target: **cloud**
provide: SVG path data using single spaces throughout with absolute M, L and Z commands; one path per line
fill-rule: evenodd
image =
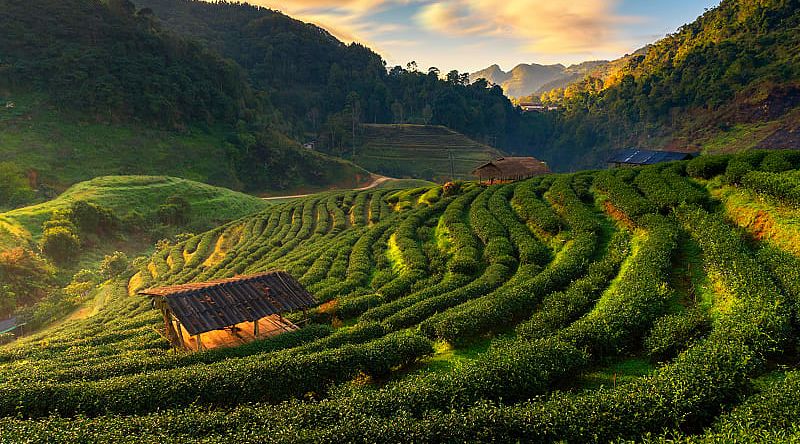
M 396 0 L 344 0 L 340 1 L 332 0 L 253 0 L 252 4 L 278 10 L 297 19 L 315 24 L 325 29 L 338 38 L 346 42 L 358 41 L 367 44 L 373 32 L 364 20 L 365 16 Z
M 619 15 L 615 12 L 617 0 L 440 0 L 423 6 L 416 18 L 418 23 L 426 29 L 447 35 L 511 38 L 518 41 L 524 49 L 533 52 L 551 54 L 586 53 L 616 51 L 629 45 L 621 36 L 620 28 L 624 25 L 640 22 L 641 18 Z

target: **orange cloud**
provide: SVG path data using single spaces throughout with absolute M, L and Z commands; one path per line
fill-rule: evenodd
M 586 53 L 608 51 L 617 51 L 628 46 L 620 37 L 619 26 L 641 20 L 635 17 L 617 15 L 614 10 L 617 0 L 571 0 L 567 1 L 547 0 L 443 0 L 424 6 L 416 19 L 425 28 L 448 35 L 509 37 L 521 41 L 524 49 L 535 52 L 552 54 L 565 53 Z

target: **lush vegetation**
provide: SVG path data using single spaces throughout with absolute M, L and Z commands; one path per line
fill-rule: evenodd
M 551 176 L 489 187 L 474 184 L 324 193 L 271 205 L 260 212 L 197 235 L 159 243 L 149 260 L 130 263 L 122 253 L 107 255 L 96 273 L 109 280 L 91 285 L 105 296 L 93 315 L 63 323 L 0 348 L 1 440 L 126 442 L 133 435 L 139 442 L 228 441 L 267 438 L 281 442 L 313 441 L 402 442 L 439 441 L 588 441 L 681 439 L 702 441 L 730 437 L 796 434 L 796 349 L 800 258 L 731 220 L 721 192 L 732 188 L 757 197 L 746 177 L 797 173 L 796 155 L 782 153 L 730 156 L 632 169 Z M 175 354 L 159 333 L 161 317 L 136 290 L 150 286 L 203 280 L 279 268 L 289 270 L 325 304 L 310 312 L 311 323 L 298 331 L 257 341 L 244 347 Z M 85 224 L 103 226 L 102 212 L 74 207 L 71 222 L 79 236 Z M 793 203 L 767 193 L 764 198 L 800 219 Z M 31 258 L 16 258 L 32 273 L 48 273 Z M 78 293 L 89 272 L 76 275 L 69 286 Z
M 531 113 L 529 117 L 533 126 L 540 130 L 531 137 L 534 151 L 557 167 L 579 168 L 601 164 L 611 150 L 626 146 L 689 148 L 729 152 L 744 148 L 789 148 L 797 146 L 798 140 L 785 129 L 797 127 L 798 81 L 800 74 L 800 60 L 797 55 L 800 8 L 796 1 L 725 0 L 693 22 L 683 26 L 674 33 L 613 64 L 614 68 L 600 77 L 588 77 L 567 87 L 544 94 L 541 98 L 547 103 L 558 104 L 562 111 L 555 113 Z
M 101 177 L 74 185 L 55 199 L 39 204 L 0 213 L 0 318 L 16 314 L 30 331 L 49 323 L 82 306 L 90 305 L 100 292 L 97 286 L 106 280 L 131 275 L 131 259 L 151 251 L 153 243 L 157 241 L 162 245 L 191 235 L 186 233 L 204 231 L 268 207 L 266 201 L 252 196 L 183 179 L 149 176 L 113 176 Z
M 489 146 L 478 143 L 460 134 L 441 126 L 409 125 L 370 125 L 360 126 L 357 130 L 357 141 L 354 162 L 370 171 L 392 177 L 414 177 L 443 182 L 459 179 L 473 179 L 472 171 L 480 164 L 502 156 L 501 152 Z

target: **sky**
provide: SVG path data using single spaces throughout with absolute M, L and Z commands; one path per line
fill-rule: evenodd
M 414 60 L 421 71 L 434 66 L 445 72 L 455 69 L 461 72 L 473 72 L 496 63 L 506 71 L 521 63 L 562 64 L 567 65 L 589 60 L 616 59 L 660 38 L 698 17 L 706 9 L 717 5 L 719 0 L 250 0 L 251 3 L 276 9 L 295 18 L 321 26 L 343 41 L 363 43 L 382 55 L 390 66 L 403 65 Z

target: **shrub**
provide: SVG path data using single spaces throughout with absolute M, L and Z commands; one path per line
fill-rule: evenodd
M 118 221 L 111 210 L 102 206 L 82 200 L 74 201 L 70 208 L 71 219 L 81 233 L 90 234 L 110 234 L 118 225 Z
M 106 255 L 100 265 L 100 273 L 107 279 L 111 279 L 122 275 L 126 273 L 130 270 L 130 263 L 126 254 L 122 252 L 116 251 L 110 255 Z
M 80 253 L 80 240 L 74 232 L 65 227 L 53 227 L 44 231 L 40 244 L 42 252 L 59 264 L 65 264 L 71 260 L 75 259 Z
M 686 168 L 687 174 L 692 177 L 706 179 L 710 179 L 720 174 L 724 173 L 732 156 L 728 155 L 701 155 L 689 161 Z
M 657 362 L 667 361 L 677 356 L 679 352 L 689 347 L 708 333 L 711 329 L 710 319 L 707 314 L 697 308 L 676 314 L 667 315 L 655 321 L 653 326 L 644 341 L 644 346 L 651 359 Z

